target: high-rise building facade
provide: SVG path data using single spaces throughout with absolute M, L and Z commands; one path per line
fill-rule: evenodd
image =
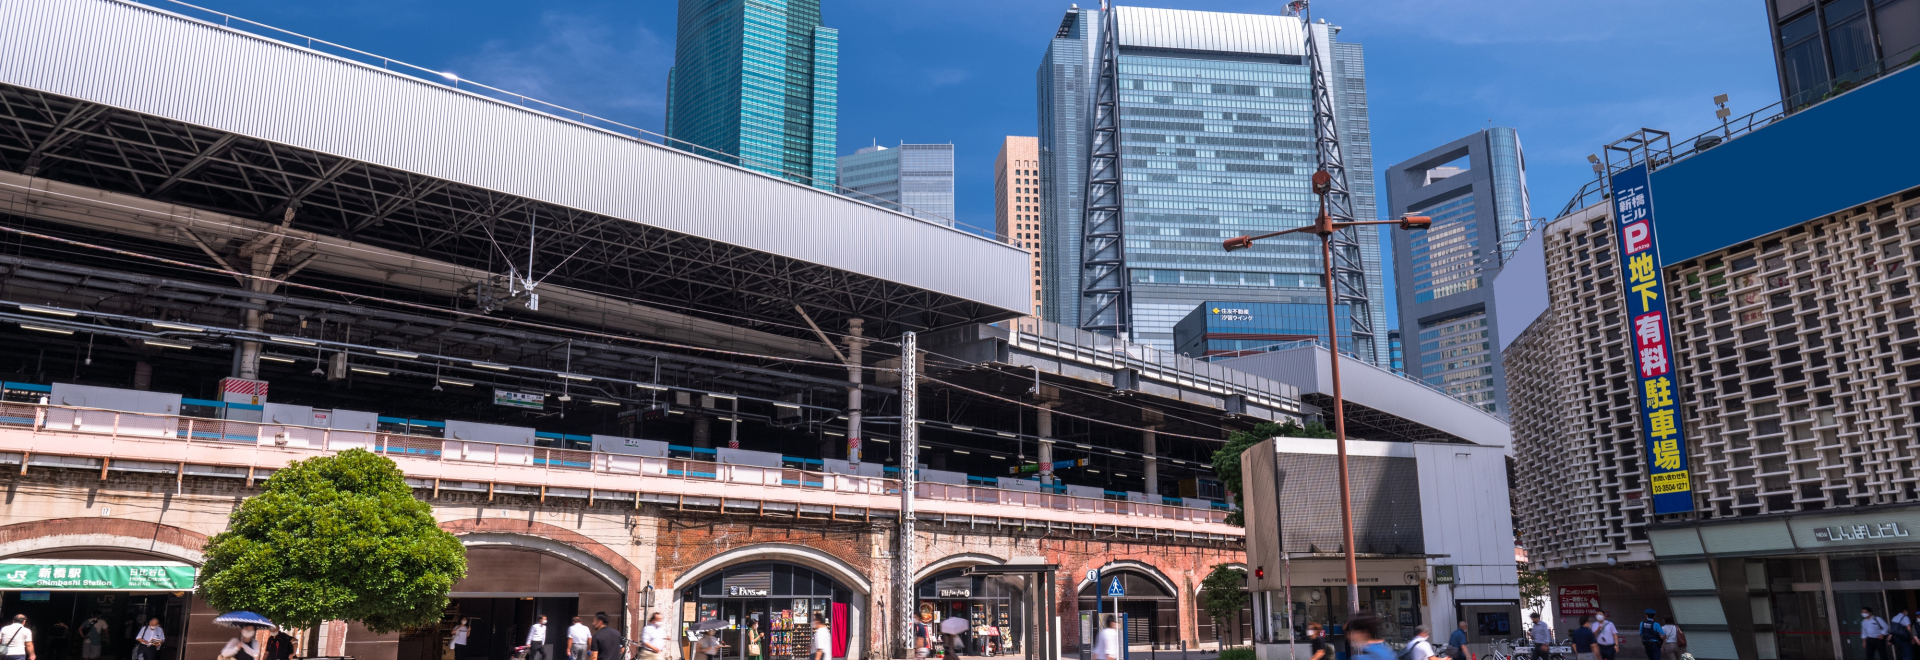
M 724 160 L 734 159 L 743 167 L 832 191 L 836 176 L 838 35 L 836 30 L 822 25 L 819 0 L 680 0 L 675 61 L 669 72 L 666 131 L 674 146 Z
M 1033 315 L 1045 318 L 1043 278 L 1041 274 L 1044 239 L 1040 227 L 1040 183 L 1038 141 L 1037 137 L 1007 136 L 995 161 L 995 192 L 996 234 L 1004 240 L 1029 252 L 1033 291 Z
M 1118 259 L 1130 293 L 1126 312 L 1131 342 L 1174 351 L 1173 326 L 1206 300 L 1324 306 L 1319 245 L 1313 237 L 1283 237 L 1228 255 L 1219 244 L 1228 237 L 1305 225 L 1318 210 L 1308 183 L 1317 166 L 1312 128 L 1311 85 L 1306 58 L 1306 28 L 1297 17 L 1124 7 L 1115 7 L 1117 66 L 1115 76 L 1124 243 Z M 1093 305 L 1087 296 L 1087 239 L 1083 217 L 1092 115 L 1088 105 L 1099 81 L 1099 13 L 1077 9 L 1068 14 L 1041 68 L 1041 155 L 1047 191 L 1043 223 L 1050 244 L 1042 265 L 1055 305 L 1074 305 L 1073 313 L 1054 308 L 1049 314 L 1087 326 Z M 1320 23 L 1311 27 L 1335 64 L 1336 113 L 1364 111 L 1364 66 L 1358 45 L 1333 43 L 1339 28 Z M 1366 123 L 1336 116 L 1347 149 L 1349 181 L 1372 180 Z M 1369 232 L 1361 242 L 1374 245 L 1367 276 L 1370 292 L 1380 291 L 1377 239 Z M 1384 327 L 1370 344 L 1353 349 L 1372 362 L 1385 355 Z M 1370 187 L 1355 191 L 1356 212 L 1373 213 Z
M 1767 1 L 1781 93 L 1791 113 L 1894 68 L 1920 60 L 1920 0 L 1771 0 Z
M 1499 352 L 1494 349 L 1496 310 L 1491 284 L 1506 258 L 1527 234 L 1530 212 L 1525 180 L 1525 164 L 1516 130 L 1498 127 L 1475 132 L 1391 167 L 1386 177 L 1390 210 L 1393 217 L 1410 213 L 1432 217 L 1430 229 L 1392 233 L 1401 335 L 1405 340 L 1405 372 L 1455 397 L 1489 411 L 1504 414 L 1506 391 Z
M 896 147 L 870 146 L 838 159 L 838 175 L 843 194 L 935 222 L 951 226 L 955 212 L 954 146 L 950 144 L 901 144 Z
M 1047 235 L 1042 248 L 1043 295 L 1042 318 L 1071 327 L 1080 326 L 1081 298 L 1081 224 L 1087 156 L 1088 114 L 1097 55 L 1096 46 L 1102 25 L 1099 10 L 1075 7 L 1067 11 L 1051 41 L 1036 74 L 1040 187 L 1041 231 Z

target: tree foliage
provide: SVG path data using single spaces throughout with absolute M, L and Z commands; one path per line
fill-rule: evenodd
M 230 517 L 229 529 L 209 539 L 197 594 L 219 611 L 247 610 L 257 612 L 286 628 L 306 628 L 328 620 L 359 621 L 374 632 L 387 633 L 434 623 L 442 617 L 452 585 L 467 572 L 462 542 L 437 526 L 429 505 L 416 499 L 397 466 L 385 457 L 357 449 L 292 463 L 266 480 L 263 493 L 246 499 Z
M 1202 607 L 1216 623 L 1215 631 L 1219 631 L 1219 622 L 1237 620 L 1238 614 L 1247 603 L 1250 595 L 1244 590 L 1246 576 L 1243 570 L 1237 570 L 1229 564 L 1215 564 L 1201 584 L 1200 596 Z
M 1541 571 L 1531 571 L 1525 562 L 1518 562 L 1517 566 L 1519 577 L 1520 594 L 1523 601 L 1529 609 L 1542 610 L 1546 607 L 1550 589 L 1547 572 Z
M 1252 446 L 1272 437 L 1332 438 L 1334 433 L 1316 420 L 1303 426 L 1290 420 L 1283 424 L 1265 422 L 1257 425 L 1250 431 L 1236 431 L 1231 434 L 1226 444 L 1213 454 L 1212 463 L 1216 475 L 1226 490 L 1240 506 L 1244 507 L 1240 459 L 1243 452 Z M 1235 525 L 1245 525 L 1240 509 L 1229 514 L 1225 522 Z

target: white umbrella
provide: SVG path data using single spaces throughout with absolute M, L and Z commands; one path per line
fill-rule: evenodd
M 958 617 L 951 617 L 941 622 L 940 627 L 942 633 L 947 634 L 961 634 L 967 632 L 971 626 L 968 620 Z

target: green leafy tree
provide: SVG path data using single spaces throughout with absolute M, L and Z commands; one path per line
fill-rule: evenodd
M 1240 458 L 1243 451 L 1271 437 L 1333 438 L 1333 433 L 1317 420 L 1303 426 L 1291 420 L 1283 424 L 1265 422 L 1258 424 L 1250 431 L 1236 431 L 1231 434 L 1226 444 L 1212 455 L 1212 464 L 1218 478 L 1237 504 L 1244 508 Z M 1244 526 L 1241 510 L 1237 509 L 1229 513 L 1225 523 Z
M 1550 591 L 1548 576 L 1546 572 L 1529 570 L 1528 565 L 1524 562 L 1517 562 L 1521 598 L 1530 610 L 1544 610 Z
M 1248 593 L 1244 591 L 1245 573 L 1227 564 L 1215 564 L 1202 583 L 1200 594 L 1202 606 L 1215 623 L 1216 642 L 1224 649 L 1224 644 L 1221 640 L 1221 622 L 1236 620 L 1249 599 Z
M 229 529 L 209 539 L 197 593 L 219 611 L 247 610 L 257 612 L 286 628 L 308 628 L 328 620 L 358 621 L 375 632 L 386 633 L 431 624 L 441 619 L 452 585 L 466 574 L 466 561 L 462 542 L 437 526 L 428 503 L 417 500 L 398 467 L 385 457 L 359 449 L 292 463 L 266 480 L 263 493 L 246 499 L 230 517 Z

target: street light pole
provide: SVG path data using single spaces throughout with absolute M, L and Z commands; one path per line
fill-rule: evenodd
M 1344 539 L 1347 591 L 1348 621 L 1358 615 L 1359 597 L 1354 523 L 1350 487 L 1348 451 L 1344 420 L 1344 401 L 1341 378 L 1336 312 L 1335 273 L 1331 242 L 1334 233 L 1353 226 L 1395 224 L 1406 230 L 1430 228 L 1431 220 L 1428 216 L 1406 215 L 1394 221 L 1368 221 L 1334 222 L 1328 211 L 1327 198 L 1332 189 L 1332 175 L 1324 169 L 1316 172 L 1312 177 L 1313 190 L 1319 198 L 1319 213 L 1313 223 L 1302 227 L 1259 235 L 1237 237 L 1223 241 L 1223 249 L 1228 252 L 1252 247 L 1254 241 L 1295 233 L 1306 233 L 1318 236 L 1322 244 L 1323 268 L 1333 401 L 1332 417 L 1338 456 L 1339 490 Z

